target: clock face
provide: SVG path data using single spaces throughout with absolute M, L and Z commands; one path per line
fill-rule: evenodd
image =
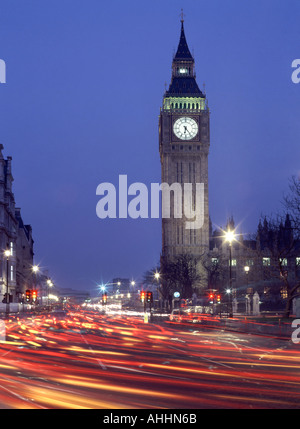
M 196 136 L 198 132 L 198 126 L 197 122 L 193 119 L 188 117 L 182 117 L 178 119 L 174 122 L 173 129 L 175 135 L 182 140 L 190 140 Z

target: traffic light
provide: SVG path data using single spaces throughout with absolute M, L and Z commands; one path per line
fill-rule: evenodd
M 37 291 L 36 290 L 32 290 L 32 302 L 36 302 L 37 300 Z
M 212 293 L 210 293 L 209 296 L 210 302 L 213 302 L 214 298 L 214 294 Z
M 146 292 L 145 291 L 141 291 L 140 294 L 140 299 L 143 304 L 145 301 L 146 296 Z
M 151 291 L 147 291 L 147 303 L 152 303 L 153 301 L 153 293 Z
M 31 300 L 31 290 L 27 289 L 25 293 L 25 299 L 28 304 Z
M 13 301 L 13 296 L 12 294 L 4 293 L 4 300 L 3 298 L 2 303 L 12 303 Z
M 219 295 L 217 295 L 217 303 L 220 303 L 221 301 L 221 296 Z
M 104 306 L 107 302 L 107 294 L 105 291 L 102 295 L 102 303 Z

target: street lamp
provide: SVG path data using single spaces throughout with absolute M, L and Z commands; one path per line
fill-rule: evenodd
M 232 298 L 232 242 L 235 238 L 235 234 L 234 231 L 229 230 L 225 232 L 225 241 L 229 243 L 229 292 L 227 289 L 227 293 L 229 293 L 229 317 L 233 317 Z
M 246 275 L 247 285 L 247 294 L 248 292 L 248 278 L 250 267 L 249 266 L 245 266 L 244 269 Z
M 160 277 L 160 273 L 158 272 L 157 271 L 154 275 L 155 279 L 158 281 Z
M 35 277 L 35 289 L 37 292 L 37 274 L 39 270 L 39 266 L 38 265 L 34 265 L 32 268 L 32 272 L 34 273 Z
M 121 287 L 121 282 L 119 281 L 117 282 L 112 282 L 99 285 L 98 286 L 102 292 L 103 294 L 106 290 L 107 286 L 116 285 L 119 287 L 120 285 Z M 116 294 L 121 293 L 119 292 L 121 291 L 117 290 Z
M 47 281 L 47 297 L 48 305 L 48 309 L 50 308 L 49 297 L 49 287 L 53 287 L 53 284 L 51 280 L 49 278 Z
M 34 265 L 32 268 L 32 270 L 35 274 L 36 273 L 40 270 L 39 269 L 38 265 Z
M 6 258 L 6 318 L 10 317 L 9 316 L 9 293 L 8 280 L 9 262 L 9 258 L 11 255 L 11 253 L 9 249 L 8 249 L 4 251 L 4 255 Z

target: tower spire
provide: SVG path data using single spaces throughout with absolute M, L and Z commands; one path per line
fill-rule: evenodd
M 181 23 L 185 22 L 184 21 L 184 16 L 185 16 L 183 12 L 183 9 L 181 9 L 181 15 L 180 13 L 181 19 Z
M 183 22 L 184 24 L 184 15 L 182 10 L 181 15 L 181 31 L 179 43 L 176 54 L 175 53 L 174 59 L 177 60 L 186 60 L 194 62 L 193 56 L 191 54 L 186 40 Z

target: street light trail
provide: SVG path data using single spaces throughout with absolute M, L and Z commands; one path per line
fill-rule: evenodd
M 0 343 L 0 401 L 2 407 L 15 408 L 210 408 L 299 408 L 300 400 L 300 381 L 298 360 L 299 350 L 286 341 L 269 340 L 269 344 L 258 338 L 206 329 L 166 323 L 160 324 L 144 324 L 142 318 L 124 314 L 117 317 L 82 310 L 69 312 L 63 319 L 47 316 L 37 316 L 23 319 L 13 318 L 6 324 L 9 342 Z

